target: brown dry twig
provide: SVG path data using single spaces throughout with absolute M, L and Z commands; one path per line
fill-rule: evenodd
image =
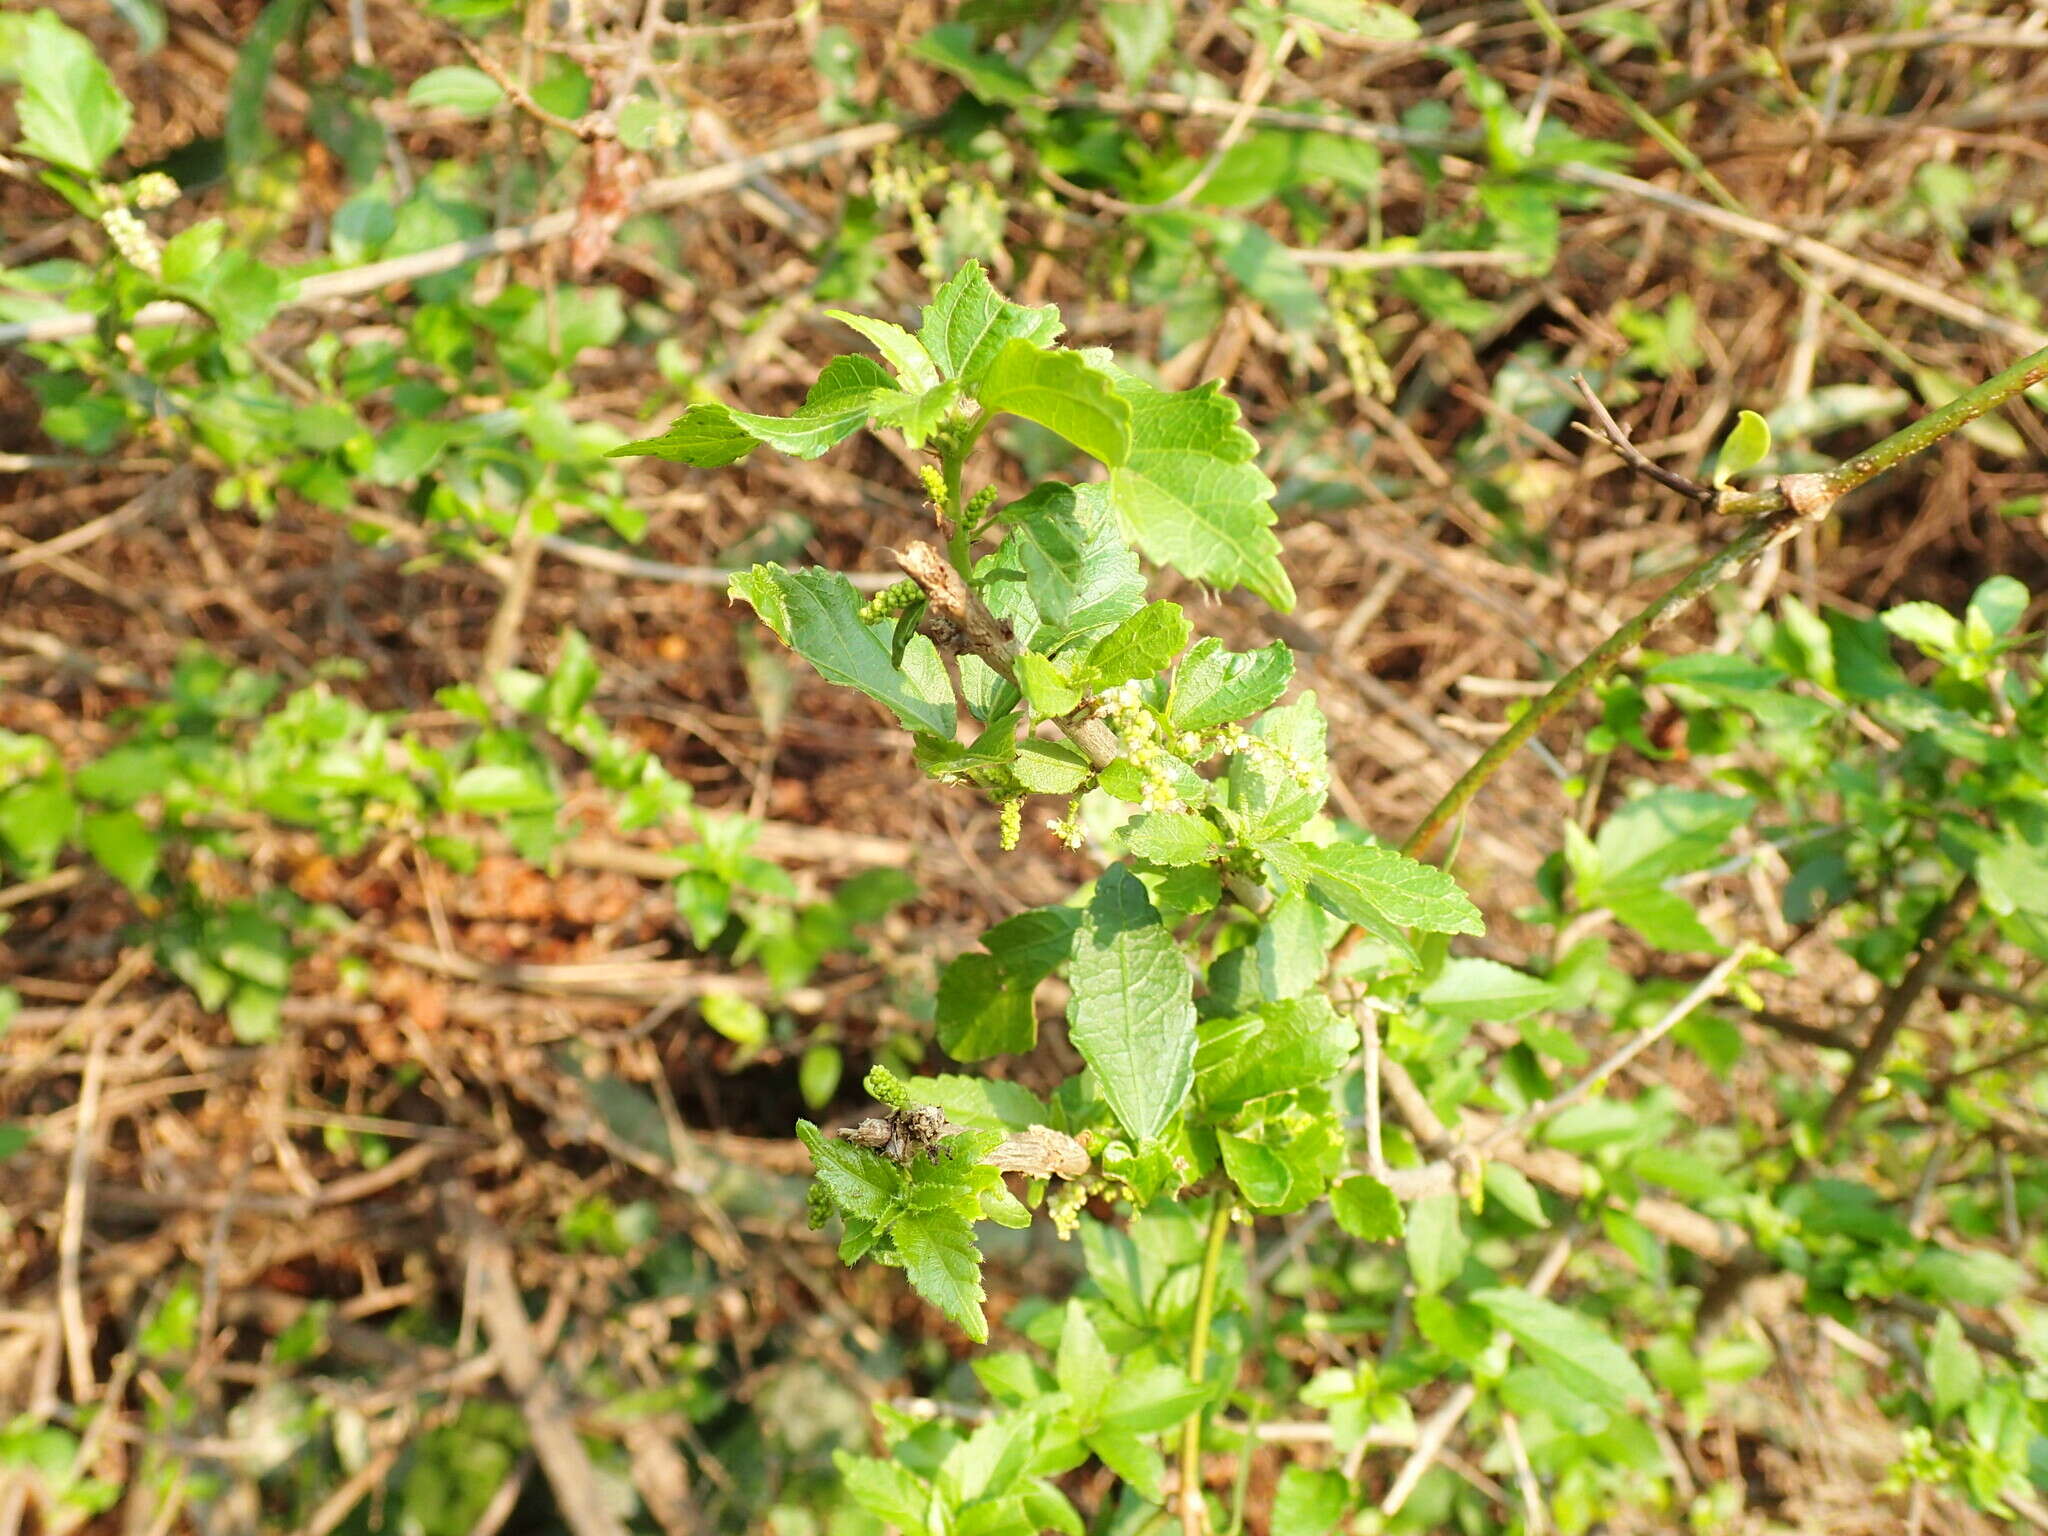
M 1632 443 L 1628 431 L 1613 417 L 1583 374 L 1574 373 L 1572 381 L 1597 424 L 1597 431 L 1583 422 L 1574 424 L 1584 435 L 1604 440 L 1630 469 L 1712 510 L 1720 498 L 1719 490 L 1669 470 L 1649 459 Z

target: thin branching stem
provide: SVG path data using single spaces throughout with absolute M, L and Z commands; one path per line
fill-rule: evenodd
M 1231 1198 L 1219 1191 L 1210 1220 L 1200 1273 L 1186 1371 L 1191 1382 L 1198 1384 L 1204 1379 L 1222 1257 L 1234 1210 Z M 1179 1496 L 1183 1536 L 1202 1536 L 1205 1523 L 1200 1464 L 1204 1410 L 1198 1407 L 1187 1419 L 1182 1432 Z
M 1727 499 L 1721 509 L 1753 519 L 1736 539 L 1708 555 L 1675 584 L 1615 630 L 1502 734 L 1422 819 L 1403 846 L 1410 855 L 1421 856 L 1445 828 L 1522 746 L 1592 685 L 1605 678 L 1652 633 L 1799 526 L 1815 509 L 1823 513 L 1843 496 L 2048 378 L 2048 347 L 2029 356 L 1801 487 L 1806 507 L 1794 510 L 1783 488 Z

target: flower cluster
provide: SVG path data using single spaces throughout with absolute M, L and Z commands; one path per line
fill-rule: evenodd
M 1292 748 L 1270 742 L 1253 735 L 1241 726 L 1226 727 L 1216 735 L 1216 749 L 1230 755 L 1242 755 L 1273 771 L 1285 774 L 1302 789 L 1312 791 L 1322 788 L 1322 778 L 1316 768 Z
M 963 513 L 963 522 L 970 527 L 978 523 L 992 508 L 999 494 L 998 486 L 989 485 L 976 492 L 966 503 Z
M 1078 850 L 1082 846 L 1083 835 L 1080 823 L 1081 801 L 1077 798 L 1069 801 L 1067 813 L 1064 818 L 1048 818 L 1045 825 L 1063 845 L 1070 849 Z
M 948 503 L 948 494 L 943 474 L 937 466 L 926 464 L 918 466 L 918 475 L 929 502 L 937 513 L 944 515 Z
M 947 168 L 934 163 L 905 164 L 885 148 L 876 153 L 872 164 L 870 188 L 876 203 L 883 207 L 902 207 L 909 218 L 913 236 L 928 269 L 934 267 L 940 244 L 940 231 L 924 204 L 925 193 L 948 180 Z
M 127 200 L 137 209 L 154 210 L 169 206 L 180 196 L 180 188 L 175 179 L 166 173 L 153 171 L 144 173 L 128 182 L 124 189 Z
M 857 617 L 862 624 L 873 624 L 894 619 L 912 606 L 921 597 L 921 590 L 915 581 L 906 578 L 880 591 L 861 608 Z
M 1337 347 L 1358 397 L 1371 397 L 1391 404 L 1394 398 L 1394 384 L 1391 372 L 1369 330 L 1381 318 L 1374 297 L 1370 273 L 1333 273 L 1328 290 L 1329 310 Z
M 1139 684 L 1131 681 L 1107 690 L 1095 701 L 1093 714 L 1111 725 L 1123 742 L 1126 757 L 1143 775 L 1142 809 L 1151 813 L 1179 809 L 1180 799 L 1169 765 L 1174 755 L 1165 741 L 1158 717 L 1144 701 Z
M 1005 852 L 1015 851 L 1019 844 L 1021 836 L 1022 797 L 1005 799 L 1000 804 L 1000 847 Z
M 154 277 L 160 274 L 162 265 L 161 250 L 152 234 L 136 214 L 123 205 L 107 208 L 100 216 L 100 222 L 120 256 L 135 267 Z

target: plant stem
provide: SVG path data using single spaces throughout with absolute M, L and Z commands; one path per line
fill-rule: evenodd
M 1727 577 L 1795 530 L 1802 515 L 1790 509 L 1784 490 L 1776 489 L 1724 501 L 1722 511 L 1753 518 L 1749 525 L 1734 541 L 1705 557 L 1677 583 L 1620 626 L 1497 739 L 1419 823 L 1404 845 L 1405 852 L 1420 857 L 1446 826 L 1524 744 L 1590 686 L 1604 678 L 1658 627 L 1674 618 Z M 2048 377 L 2048 347 L 2034 353 L 1819 477 L 1811 495 L 1823 508 Z
M 1210 1221 L 1200 1274 L 1187 1366 L 1189 1381 L 1199 1384 L 1204 1378 L 1222 1256 L 1234 1208 L 1228 1196 L 1218 1192 Z M 1205 1520 L 1201 1487 L 1200 1464 L 1204 1409 L 1196 1408 L 1183 1426 L 1180 1474 L 1180 1493 L 1183 1536 L 1202 1536 Z

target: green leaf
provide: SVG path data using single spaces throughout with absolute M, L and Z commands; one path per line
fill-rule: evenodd
M 1093 1072 L 1099 1089 L 1125 1131 L 1140 1145 L 1160 1134 L 1180 1108 L 1193 1084 L 1196 1026 L 1191 973 L 1172 935 L 1163 926 L 1142 883 L 1125 867 L 1113 864 L 1101 877 L 1076 939 L 1070 970 L 1069 1035 Z
M 876 1153 L 824 1135 L 809 1121 L 798 1121 L 797 1135 L 810 1154 L 818 1182 L 824 1186 L 839 1210 L 847 1216 L 878 1225 L 888 1222 L 903 1207 L 908 1191 L 908 1179 L 901 1169 Z
M 1342 1518 L 1351 1500 L 1350 1485 L 1342 1473 L 1334 1470 L 1315 1470 L 1295 1464 L 1284 1469 L 1274 1498 L 1269 1528 L 1270 1536 L 1322 1536 Z
M 741 461 L 759 445 L 759 439 L 736 422 L 734 412 L 723 404 L 708 403 L 692 405 L 660 436 L 626 443 L 608 451 L 607 457 L 651 456 L 700 468 L 722 467 Z
M 846 1495 L 873 1517 L 908 1533 L 922 1533 L 929 1528 L 934 1496 L 932 1488 L 898 1462 L 855 1455 L 840 1449 L 832 1454 Z
M 26 874 L 35 879 L 49 873 L 61 848 L 69 837 L 77 818 L 77 805 L 63 778 L 53 775 L 17 785 L 0 793 L 0 842 Z
M 891 1237 L 912 1286 L 945 1315 L 957 1323 L 974 1343 L 986 1343 L 989 1328 L 981 1304 L 985 1297 L 980 1278 L 980 1257 L 967 1219 L 950 1209 L 911 1211 L 899 1217 L 891 1228 Z
M 910 55 L 935 65 L 958 78 L 977 99 L 994 104 L 1021 105 L 1039 94 L 1029 77 L 1000 56 L 982 51 L 977 45 L 975 26 L 965 22 L 948 22 L 933 28 L 911 46 Z
M 1632 887 L 1703 869 L 1718 861 L 1729 833 L 1749 819 L 1756 802 L 1746 797 L 1730 797 L 1703 791 L 1661 789 L 1638 797 L 1608 816 L 1594 842 L 1600 858 L 1601 887 Z M 1597 893 L 1587 892 L 1588 899 L 1601 900 Z
M 1763 417 L 1747 409 L 1739 412 L 1737 423 L 1720 447 L 1711 481 L 1716 487 L 1725 486 L 1734 477 L 1749 471 L 1764 460 L 1771 448 L 1771 428 Z
M 1420 1001 L 1431 1010 L 1453 1019 L 1511 1022 L 1555 1005 L 1560 992 L 1556 985 L 1484 958 L 1455 958 L 1447 961 L 1438 975 L 1422 992 Z
M 31 1125 L 0 1122 L 0 1162 L 4 1162 L 26 1147 L 33 1139 L 34 1133 Z
M 1183 611 L 1177 603 L 1161 600 L 1149 604 L 1090 647 L 1084 669 L 1093 687 L 1101 689 L 1128 681 L 1149 679 L 1165 669 L 1186 646 L 1191 630 Z
M 853 329 L 874 345 L 893 371 L 904 389 L 923 392 L 935 390 L 940 383 L 940 376 L 930 357 L 914 335 L 892 322 L 831 309 L 826 314 Z
M 1032 909 L 1008 918 L 985 931 L 981 938 L 983 946 L 1002 961 L 1007 971 L 1021 982 L 1034 986 L 1069 958 L 1085 913 L 1077 907 L 1062 906 Z
M 1105 1394 L 1116 1378 L 1117 1367 L 1080 1300 L 1068 1300 L 1056 1360 L 1056 1376 L 1059 1388 L 1069 1398 L 1069 1410 L 1078 1423 L 1091 1424 L 1099 1417 Z
M 917 636 L 906 653 L 906 667 L 901 669 L 892 663 L 889 643 L 882 634 L 859 621 L 863 601 L 843 575 L 813 567 L 792 571 L 767 563 L 731 577 L 730 593 L 747 601 L 766 625 L 828 680 L 855 688 L 888 707 L 906 728 L 952 739 L 957 715 L 942 664 L 934 676 L 914 677 L 908 664 L 916 657 L 935 664 L 929 640 Z
M 799 1092 L 807 1108 L 816 1113 L 832 1100 L 842 1080 L 844 1063 L 843 1054 L 838 1046 L 827 1042 L 816 1042 L 806 1048 L 799 1062 L 798 1075 Z
M 1011 621 L 1020 643 L 1049 654 L 1064 643 L 1126 620 L 1143 607 L 1145 583 L 1136 554 L 1120 533 L 1104 485 L 1043 483 L 1003 511 L 1001 521 L 1013 529 L 998 552 L 983 564 L 984 595 L 1001 616 Z M 1015 574 L 1007 581 L 989 580 L 1004 570 Z M 1020 579 L 1029 601 L 1015 592 Z
M 469 768 L 458 776 L 449 789 L 448 802 L 452 809 L 487 815 L 494 815 L 551 810 L 558 804 L 555 792 L 532 765 L 488 764 Z
M 1980 585 L 1969 600 L 1968 612 L 1978 616 L 1981 623 L 1995 641 L 2002 641 L 2016 631 L 2032 599 L 2026 585 L 2010 575 L 1993 575 Z
M 886 371 L 870 357 L 849 355 L 834 358 L 824 366 L 801 407 L 786 419 L 739 411 L 717 404 L 694 404 L 660 436 L 627 443 L 608 451 L 608 457 L 652 456 L 700 467 L 718 467 L 740 461 L 759 443 L 801 459 L 814 459 L 868 423 L 877 406 L 900 393 Z
M 1149 76 L 1158 57 L 1171 36 L 1175 12 L 1172 0 L 1106 0 L 1098 14 L 1109 36 L 1122 82 L 1127 91 L 1139 88 Z
M 1613 1414 L 1625 1411 L 1632 1402 L 1654 1402 L 1654 1392 L 1632 1357 L 1589 1317 L 1519 1289 L 1493 1289 L 1476 1292 L 1471 1298 L 1539 1364 L 1575 1394 Z
M 1413 1202 L 1407 1217 L 1405 1236 L 1406 1252 L 1417 1290 L 1426 1295 L 1440 1291 L 1460 1274 L 1471 1245 L 1461 1226 L 1459 1197 L 1452 1192 L 1425 1195 Z
M 109 69 L 86 38 L 63 23 L 52 10 L 39 10 L 27 16 L 0 16 L 0 55 L 22 90 L 15 111 L 21 135 L 17 146 L 22 152 L 90 177 L 121 146 L 132 123 L 132 111 Z
M 417 79 L 407 91 L 407 104 L 416 108 L 449 108 L 468 118 L 484 117 L 505 101 L 504 90 L 484 71 L 468 66 L 452 65 L 434 69 Z
M 1055 663 L 1035 652 L 1027 651 L 1019 654 L 1013 663 L 1019 687 L 1035 717 L 1055 719 L 1077 709 L 1082 697 L 1081 690 L 1067 681 L 1064 673 Z
M 1538 1229 L 1547 1228 L 1551 1223 L 1543 1209 L 1540 1196 L 1531 1182 L 1516 1168 L 1498 1161 L 1488 1161 L 1483 1170 L 1483 1185 L 1488 1198 L 1502 1206 L 1519 1219 Z
M 1961 621 L 1939 604 L 1917 600 L 1891 608 L 1880 615 L 1880 620 L 1885 628 L 1935 659 L 1951 659 L 1963 650 Z
M 1165 1466 L 1159 1451 L 1125 1429 L 1106 1426 L 1087 1435 L 1083 1442 L 1104 1464 L 1142 1498 L 1156 1504 L 1163 1503 Z
M 1203 816 L 1178 812 L 1154 812 L 1137 816 L 1122 831 L 1124 843 L 1134 856 L 1153 864 L 1175 867 L 1207 862 L 1217 857 L 1222 851 L 1223 838 L 1217 828 Z
M 1393 5 L 1380 0 L 1287 0 L 1286 8 L 1290 13 L 1351 37 L 1375 42 L 1407 42 L 1415 40 L 1421 33 L 1416 21 Z M 1275 1536 L 1283 1536 L 1276 1528 Z
M 1020 783 L 1033 793 L 1064 795 L 1073 793 L 1094 771 L 1086 757 L 1067 743 L 1026 739 L 1018 743 L 1011 768 Z
M 1304 892 L 1296 889 L 1278 898 L 1267 912 L 1259 928 L 1254 947 L 1261 989 L 1269 999 L 1278 1000 L 1295 998 L 1318 984 L 1324 967 L 1325 953 L 1330 936 L 1325 913 Z
M 1160 1432 L 1183 1423 L 1189 1414 L 1215 1396 L 1215 1389 L 1211 1384 L 1190 1382 L 1183 1370 L 1172 1366 L 1160 1366 L 1118 1378 L 1114 1392 L 1103 1406 L 1103 1421 L 1106 1426 L 1139 1434 Z
M 1651 884 L 1622 885 L 1610 884 L 1601 886 L 1599 902 L 1610 909 L 1619 921 L 1654 947 L 1670 953 L 1724 953 L 1726 948 L 1684 896 Z
M 1331 1214 L 1341 1229 L 1352 1236 L 1368 1242 L 1387 1242 L 1403 1236 L 1405 1224 L 1403 1210 L 1393 1192 L 1384 1182 L 1367 1175 L 1355 1175 L 1338 1181 L 1331 1189 Z
M 97 862 L 132 892 L 141 892 L 151 883 L 158 865 L 161 839 L 133 810 L 120 809 L 86 816 L 81 827 L 82 839 L 88 851 Z
M 1237 1018 L 1209 1021 L 1202 1026 L 1200 1047 L 1196 1055 L 1197 1095 L 1207 1110 L 1220 1115 L 1266 1095 L 1320 1085 L 1340 1071 L 1357 1042 L 1353 1029 L 1319 992 L 1303 997 L 1261 1004 L 1250 1013 Z
M 1310 866 L 1309 891 L 1316 901 L 1334 914 L 1393 944 L 1406 945 L 1404 928 L 1416 928 L 1429 933 L 1483 934 L 1485 925 L 1478 911 L 1448 873 L 1389 848 L 1340 842 L 1319 848 L 1301 844 Z
M 1022 338 L 1011 338 L 991 359 L 976 388 L 976 396 L 986 413 L 1009 413 L 1040 424 L 1107 466 L 1123 464 L 1131 446 L 1131 408 L 1106 375 L 1090 365 L 1078 351 L 1046 349 Z
M 1241 840 L 1260 845 L 1264 857 L 1276 840 L 1296 831 L 1321 809 L 1327 796 L 1327 726 L 1313 695 L 1305 693 L 1288 705 L 1268 710 L 1252 727 L 1251 734 L 1289 755 L 1305 776 L 1299 778 L 1287 762 L 1271 760 L 1275 754 L 1234 753 L 1226 775 L 1227 805 L 1242 822 L 1234 831 Z M 1305 861 L 1297 856 L 1292 862 L 1305 867 Z M 1285 850 L 1274 857 L 1289 858 Z
M 1283 639 L 1248 655 L 1230 652 L 1215 637 L 1205 637 L 1192 647 L 1176 671 L 1166 710 L 1169 727 L 1175 732 L 1204 730 L 1243 719 L 1277 702 L 1292 677 L 1294 665 L 1291 649 Z
M 1064 329 L 1055 306 L 1026 307 L 1011 303 L 996 293 L 980 263 L 969 259 L 924 308 L 918 338 L 928 356 L 945 378 L 958 378 L 970 387 L 977 386 L 999 352 L 1014 338 L 1043 346 L 1049 345 Z
M 1185 392 L 1167 393 L 1119 371 L 1108 370 L 1132 409 L 1130 455 L 1110 476 L 1111 500 L 1120 521 L 1150 559 L 1220 587 L 1245 586 L 1283 612 L 1293 607 L 1294 593 L 1279 559 L 1280 543 L 1273 533 L 1272 484 L 1254 463 L 1257 441 L 1239 425 L 1240 410 L 1215 380 Z
M 1245 293 L 1261 305 L 1281 327 L 1307 330 L 1324 322 L 1326 309 L 1319 288 L 1295 253 L 1260 226 L 1246 219 L 1217 216 L 1213 217 L 1214 243 L 1221 261 Z
M 1027 1090 L 1013 1082 L 951 1073 L 913 1080 L 910 1087 L 913 1100 L 943 1107 L 952 1123 L 972 1128 L 1011 1131 L 1021 1131 L 1047 1120 L 1047 1107 Z
M 770 1022 L 765 1011 L 751 1000 L 732 993 L 711 993 L 700 1000 L 699 1011 L 704 1020 L 720 1035 L 747 1050 L 757 1050 L 768 1042 Z
M 270 0 L 249 30 L 237 56 L 230 82 L 223 136 L 229 168 L 236 172 L 252 164 L 264 148 L 263 110 L 277 48 L 302 22 L 310 0 Z
M 941 974 L 935 1016 L 939 1045 L 956 1061 L 971 1062 L 1028 1051 L 1036 1045 L 1037 1029 L 1031 986 L 1018 984 L 995 955 L 971 951 L 950 961 Z
M 1935 1420 L 1939 1421 L 1974 1399 L 1982 1388 L 1984 1379 L 1982 1363 L 1976 1351 L 1966 1340 L 1961 1324 L 1952 1312 L 1943 1311 L 1937 1320 L 1926 1357 L 1928 1382 L 1932 1393 Z

